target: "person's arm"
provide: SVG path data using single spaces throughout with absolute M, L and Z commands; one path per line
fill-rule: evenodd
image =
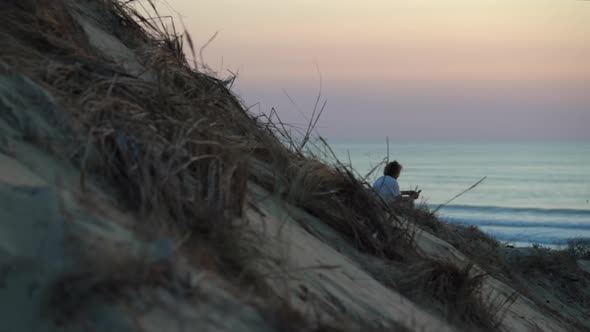
M 419 193 L 420 195 L 421 190 L 419 191 L 415 191 L 411 190 L 413 191 L 401 191 L 401 193 L 402 197 L 406 196 L 411 199 L 414 200 L 419 198 Z

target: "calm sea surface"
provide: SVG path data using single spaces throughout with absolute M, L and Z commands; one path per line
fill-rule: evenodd
M 390 160 L 399 160 L 405 168 L 399 180 L 402 190 L 419 188 L 426 203 L 434 207 L 460 193 L 486 175 L 486 180 L 478 186 L 439 211 L 439 216 L 448 222 L 478 225 L 483 230 L 493 235 L 499 240 L 519 245 L 535 243 L 554 246 L 566 243 L 569 238 L 590 237 L 590 142 L 512 143 L 460 143 L 438 142 L 400 143 L 389 142 Z M 363 175 L 387 156 L 386 142 L 356 141 L 341 141 L 330 141 L 331 146 L 342 161 L 348 162 L 349 156 L 354 168 Z M 372 182 L 383 173 L 380 169 L 368 179 Z

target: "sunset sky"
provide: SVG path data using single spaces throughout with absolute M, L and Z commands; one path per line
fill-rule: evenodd
M 252 111 L 268 112 L 274 106 L 285 121 L 302 126 L 311 112 L 321 77 L 323 82 L 323 98 L 328 99 L 328 106 L 319 124 L 319 134 L 332 138 L 381 138 L 387 136 L 399 139 L 590 139 L 590 0 L 368 0 L 364 1 L 328 0 L 168 0 L 162 7 L 183 20 L 198 49 L 218 30 L 220 34 L 204 52 L 206 63 L 215 70 L 239 72 L 236 89 L 248 106 L 257 104 Z M 298 105 L 293 105 L 286 94 Z

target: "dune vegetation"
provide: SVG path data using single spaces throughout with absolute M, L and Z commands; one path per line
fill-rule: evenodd
M 590 329 L 590 276 L 588 243 L 574 242 L 565 250 L 509 248 L 473 227 L 446 224 L 425 207 L 407 208 L 389 205 L 375 197 L 364 177 L 338 159 L 314 129 L 325 105 L 318 99 L 307 130 L 299 135 L 282 122 L 275 111 L 267 115 L 251 114 L 232 91 L 235 77 L 220 79 L 198 59 L 190 34 L 159 14 L 155 1 L 89 0 L 8 0 L 0 2 L 0 263 L 0 307 L 6 318 L 0 321 L 1 331 L 417 331 L 566 331 Z

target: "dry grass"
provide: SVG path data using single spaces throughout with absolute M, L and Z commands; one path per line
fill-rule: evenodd
M 556 272 L 573 269 L 576 265 L 576 258 L 567 250 L 555 250 L 538 245 L 533 245 L 531 252 L 515 256 L 514 267 L 523 272 L 529 273 L 534 271 L 551 272 Z
M 287 201 L 305 210 L 323 221 L 348 239 L 361 251 L 393 260 L 409 259 L 413 252 L 413 235 L 411 229 L 398 218 L 388 205 L 375 197 L 370 185 L 362 177 L 355 173 L 351 165 L 347 165 L 340 161 L 324 139 L 320 137 L 314 140 L 311 136 L 324 107 L 319 108 L 321 97 L 321 90 L 316 100 L 316 105 L 307 129 L 298 136 L 280 118 L 274 111 L 268 116 L 259 117 L 259 127 L 268 133 L 264 146 L 270 148 L 258 157 L 266 162 L 265 172 L 257 171 L 253 178 L 270 191 L 278 193 Z M 305 221 L 300 221 L 305 229 Z
M 588 273 L 581 270 L 576 263 L 576 251 L 571 248 L 560 250 L 545 248 L 538 245 L 524 252 L 507 255 L 505 260 L 512 272 L 510 284 L 533 300 L 536 304 L 555 315 L 565 317 L 564 321 L 571 330 L 589 330 L 590 323 L 585 314 L 590 308 L 590 279 Z
M 120 39 L 139 53 L 142 64 L 154 74 L 155 82 L 149 82 L 129 74 L 91 47 L 82 29 L 68 13 L 63 1 L 40 0 L 35 2 L 3 2 L 0 6 L 0 46 L 4 48 L 0 60 L 29 76 L 57 96 L 64 107 L 71 141 L 61 148 L 62 154 L 81 168 L 80 185 L 89 191 L 91 181 L 105 182 L 115 188 L 122 207 L 131 209 L 142 222 L 133 226 L 149 239 L 167 234 L 188 238 L 184 249 L 196 264 L 224 276 L 236 276 L 237 282 L 250 286 L 260 281 L 248 268 L 248 261 L 261 258 L 247 243 L 254 240 L 245 230 L 242 212 L 249 181 L 254 181 L 319 218 L 352 242 L 360 250 L 388 261 L 397 261 L 405 274 L 399 277 L 390 274 L 391 286 L 425 302 L 433 299 L 439 306 L 439 312 L 456 324 L 486 328 L 495 327 L 498 318 L 491 307 L 480 299 L 481 276 L 471 276 L 469 268 L 461 269 L 449 264 L 420 259 L 413 249 L 413 234 L 410 227 L 400 221 L 399 215 L 407 216 L 449 242 L 481 264 L 481 258 L 497 257 L 497 243 L 474 228 L 449 227 L 424 210 L 398 211 L 376 199 L 367 183 L 347 165 L 339 161 L 322 140 L 318 143 L 326 154 L 319 156 L 309 152 L 313 130 L 325 105 L 318 97 L 309 125 L 299 140 L 276 115 L 252 117 L 229 90 L 233 79 L 222 81 L 193 70 L 184 54 L 183 36 L 156 12 L 156 17 L 147 17 L 129 3 L 107 0 L 96 14 L 110 18 L 109 23 Z M 167 284 L 173 272 L 159 264 L 129 261 L 123 264 L 91 264 L 79 273 L 66 276 L 55 286 L 54 299 L 65 298 L 65 305 L 73 310 L 91 292 L 116 292 L 117 288 L 143 284 Z M 282 329 L 297 327 L 314 330 L 285 304 L 276 309 L 265 309 Z M 346 330 L 342 327 L 317 326 L 315 331 Z
M 484 299 L 481 290 L 484 275 L 473 275 L 472 265 L 462 269 L 450 263 L 434 261 L 418 256 L 413 247 L 414 235 L 409 229 L 408 225 L 417 224 L 429 228 L 436 234 L 449 241 L 472 256 L 479 265 L 491 260 L 491 264 L 499 263 L 498 243 L 475 227 L 452 226 L 442 222 L 425 207 L 414 208 L 409 206 L 387 205 L 374 196 L 368 183 L 361 180 L 351 169 L 335 159 L 334 166 L 330 167 L 324 163 L 313 160 L 304 160 L 296 169 L 291 195 L 300 206 L 355 242 L 360 250 L 385 259 L 379 264 L 382 268 L 364 265 L 366 269 L 378 280 L 385 285 L 397 290 L 421 304 L 428 310 L 433 310 L 453 324 L 463 329 L 496 330 L 499 326 L 505 312 L 515 298 L 511 297 L 504 303 L 497 304 L 495 299 Z M 405 226 L 399 221 L 404 217 L 410 222 Z
M 138 289 L 142 287 L 163 287 L 171 289 L 178 289 L 179 283 L 173 278 L 174 274 L 170 264 L 164 261 L 149 262 L 135 258 L 131 258 L 120 261 L 125 264 L 116 264 L 110 261 L 108 265 L 97 265 L 94 260 L 86 260 L 85 268 L 81 268 L 74 272 L 67 273 L 56 280 L 47 295 L 46 310 L 58 324 L 65 323 L 78 313 L 83 310 L 84 306 L 90 303 L 98 296 L 105 299 L 113 299 L 121 296 L 131 289 Z
M 482 284 L 486 275 L 474 273 L 473 264 L 461 268 L 452 263 L 424 258 L 420 258 L 410 262 L 385 262 L 380 260 L 364 262 L 363 267 L 381 283 L 399 292 L 423 308 L 453 325 L 459 330 L 472 331 L 478 330 L 491 331 L 496 330 L 500 325 L 505 313 L 515 299 L 516 294 L 503 303 L 495 298 L 489 298 L 482 294 Z
M 443 221 L 430 210 L 424 203 L 413 208 L 398 208 L 398 212 L 406 216 L 409 221 L 419 226 L 426 231 L 449 243 L 465 255 L 473 262 L 495 277 L 506 281 L 510 273 L 510 271 L 504 263 L 500 254 L 501 245 L 496 239 L 480 230 L 477 226 L 447 223 Z
M 425 206 L 419 206 L 415 209 L 397 210 L 425 230 L 450 243 L 493 277 L 506 283 L 522 294 L 535 302 L 540 308 L 559 316 L 564 316 L 560 312 L 564 308 L 546 299 L 543 294 L 550 294 L 561 301 L 578 310 L 587 310 L 590 306 L 590 285 L 587 274 L 580 270 L 576 263 L 576 259 L 582 259 L 588 255 L 588 243 L 585 239 L 571 240 L 567 248 L 560 250 L 545 248 L 538 245 L 529 250 L 504 248 L 498 241 L 483 232 L 476 226 L 444 223 Z M 584 324 L 577 321 L 574 316 L 566 319 L 573 329 L 586 329 Z
M 577 239 L 572 239 L 568 241 L 568 246 L 567 250 L 570 254 L 570 255 L 576 259 L 590 260 L 590 238 L 579 238 Z
M 294 165 L 292 180 L 288 197 L 301 207 L 327 224 L 350 240 L 360 250 L 377 256 L 395 260 L 407 259 L 411 249 L 413 237 L 410 231 L 386 205 L 374 196 L 368 184 L 359 179 L 350 168 L 338 162 L 334 166 L 330 167 L 313 159 L 301 161 L 301 166 Z
M 248 259 L 258 255 L 242 245 L 249 235 L 244 232 L 242 213 L 249 177 L 249 160 L 261 149 L 260 138 L 267 135 L 258 130 L 257 121 L 243 110 L 239 102 L 228 90 L 226 83 L 193 71 L 186 62 L 174 31 L 148 32 L 142 25 L 150 21 L 120 2 L 106 1 L 96 12 L 119 24 L 111 27 L 123 33 L 137 45 L 141 44 L 144 65 L 155 73 L 156 81 L 150 82 L 130 75 L 90 46 L 82 29 L 71 16 L 64 1 L 39 1 L 35 3 L 1 4 L 0 13 L 3 17 L 0 28 L 4 48 L 0 60 L 28 76 L 59 98 L 64 109 L 69 145 L 51 147 L 80 168 L 80 184 L 83 190 L 91 190 L 90 182 L 109 184 L 122 208 L 134 211 L 139 222 L 132 227 L 149 240 L 168 236 L 172 238 L 187 237 L 187 247 L 192 243 L 206 244 L 215 257 L 210 258 L 212 267 L 230 275 L 240 277 L 250 272 L 244 270 Z M 150 267 L 127 260 L 122 264 L 100 264 L 80 257 L 81 271 L 63 277 L 54 290 L 57 297 L 84 299 L 87 293 L 102 292 L 111 287 L 125 287 L 158 279 L 158 274 Z
M 157 47 L 150 47 L 148 66 L 157 72 L 158 80 L 155 84 L 121 73 L 119 68 L 93 51 L 84 40 L 84 32 L 68 17 L 61 1 L 41 2 L 34 11 L 10 9 L 2 27 L 13 38 L 18 38 L 7 51 L 3 59 L 45 84 L 68 105 L 68 123 L 74 133 L 73 142 L 80 144 L 79 148 L 69 152 L 74 162 L 80 164 L 83 176 L 87 174 L 98 175 L 116 184 L 123 199 L 144 216 L 170 216 L 179 229 L 205 228 L 214 219 L 229 219 L 240 215 L 248 177 L 248 160 L 259 145 L 251 133 L 256 126 L 255 120 L 248 116 L 221 81 L 193 72 L 187 65 L 176 44 L 165 43 L 155 38 Z M 148 39 L 139 25 L 131 23 L 128 7 L 116 2 L 108 2 L 105 9 Z M 32 58 L 20 58 L 15 55 L 26 45 Z M 157 36 L 165 38 L 167 31 Z M 78 53 L 69 50 L 83 50 Z
M 451 263 L 432 260 L 424 260 L 402 269 L 402 273 L 398 276 L 397 284 L 398 289 L 404 294 L 429 308 L 436 311 L 450 322 L 461 328 L 468 330 L 496 330 L 500 325 L 503 318 L 503 314 L 511 304 L 512 299 L 502 303 L 495 303 L 494 299 L 484 299 L 481 290 L 485 274 L 473 274 L 473 265 L 467 265 L 462 269 Z
M 0 11 L 4 19 L 0 26 L 4 50 L 0 59 L 37 82 L 57 96 L 64 107 L 69 144 L 58 148 L 61 155 L 80 167 L 80 185 L 83 191 L 92 191 L 91 182 L 104 182 L 115 188 L 120 207 L 134 211 L 141 223 L 132 226 L 147 239 L 169 236 L 187 238 L 181 250 L 188 253 L 194 263 L 237 283 L 250 287 L 263 280 L 247 269 L 249 260 L 262 258 L 246 242 L 255 240 L 245 230 L 242 212 L 248 181 L 256 181 L 282 193 L 298 205 L 317 212 L 325 207 L 330 224 L 356 240 L 359 246 L 376 253 L 389 250 L 382 239 L 378 244 L 371 239 L 375 230 L 384 235 L 385 216 L 365 216 L 354 202 L 373 208 L 372 200 L 351 175 L 340 170 L 333 171 L 305 157 L 303 151 L 310 138 L 311 127 L 300 144 L 287 143 L 288 137 L 279 138 L 273 124 L 249 115 L 229 89 L 232 80 L 222 81 L 192 70 L 183 53 L 182 36 L 165 24 L 162 17 L 146 17 L 127 3 L 108 0 L 95 11 L 98 19 L 105 18 L 116 35 L 131 48 L 136 50 L 143 65 L 154 74 L 155 82 L 150 82 L 131 75 L 92 48 L 82 29 L 69 14 L 64 1 L 39 1 L 35 3 L 1 4 Z M 111 255 L 95 255 L 90 259 L 80 252 L 80 270 L 63 276 L 55 284 L 50 296 L 56 309 L 65 317 L 74 313 L 93 294 L 116 295 L 122 290 L 147 285 L 175 288 L 174 273 L 169 266 L 142 261 L 119 254 L 119 263 L 108 260 Z M 278 327 L 302 326 L 309 330 L 308 323 L 296 324 L 289 306 L 276 309 L 261 307 L 266 313 L 277 316 Z M 310 176 L 327 179 L 310 191 Z M 348 327 L 319 326 L 315 330 L 348 331 Z M 251 168 L 261 164 L 271 169 L 270 173 L 253 172 Z M 322 110 L 318 109 L 309 125 L 314 126 Z M 321 198 L 310 200 L 299 193 L 310 193 Z M 324 190 L 337 185 L 338 190 L 326 194 Z M 343 207 L 347 216 L 341 217 L 337 211 Z M 288 176 L 274 176 L 286 169 Z
M 272 303 L 272 307 L 262 311 L 265 313 L 265 319 L 273 325 L 278 331 L 291 332 L 307 331 L 308 332 L 352 332 L 356 331 L 377 332 L 408 332 L 412 330 L 393 322 L 387 327 L 377 325 L 373 322 L 367 322 L 355 321 L 347 317 L 341 317 L 338 321 L 322 322 L 311 322 L 307 319 L 298 311 L 293 309 L 291 305 L 281 299 Z

